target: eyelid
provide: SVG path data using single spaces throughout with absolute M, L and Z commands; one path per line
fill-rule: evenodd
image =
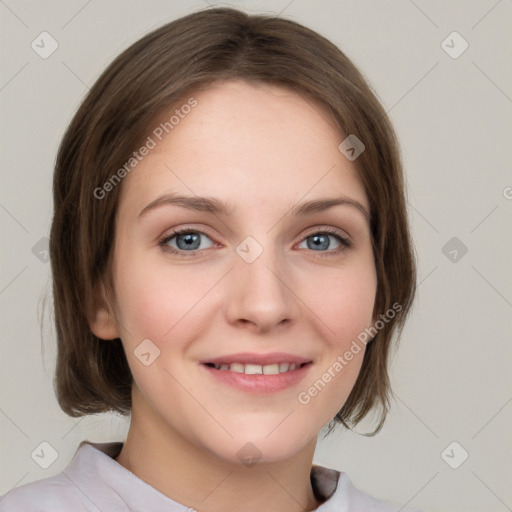
M 337 237 L 342 247 L 340 249 L 324 251 L 311 251 L 319 254 L 330 255 L 335 255 L 349 248 L 353 245 L 353 239 L 345 232 L 340 229 L 329 226 L 317 226 L 310 227 L 303 235 L 297 243 L 302 243 L 309 237 L 316 234 L 325 234 Z M 173 248 L 167 245 L 169 241 L 181 234 L 192 232 L 203 235 L 210 239 L 215 246 L 219 245 L 212 236 L 200 229 L 190 226 L 173 229 L 170 233 L 159 238 L 158 245 L 170 252 L 178 255 L 191 256 L 201 254 L 212 247 L 205 249 L 195 249 L 190 251 L 186 251 Z
M 181 234 L 190 233 L 194 233 L 203 235 L 208 238 L 213 242 L 214 246 L 218 244 L 213 237 L 204 231 L 200 229 L 195 228 L 187 226 L 183 228 L 178 228 L 171 230 L 171 232 L 166 235 L 159 237 L 158 241 L 158 245 L 162 247 L 170 252 L 177 254 L 192 254 L 190 255 L 201 253 L 206 249 L 187 251 L 176 249 L 167 245 L 169 241 Z
M 325 251 L 314 251 L 312 250 L 306 251 L 314 253 L 316 257 L 322 257 L 337 256 L 349 249 L 354 245 L 353 239 L 347 234 L 340 229 L 326 226 L 323 227 L 315 226 L 310 231 L 303 235 L 298 243 L 301 244 L 309 237 L 315 235 L 325 235 L 332 236 L 338 239 L 340 246 L 339 248 Z
M 325 233 L 338 236 L 343 239 L 347 241 L 352 243 L 353 241 L 352 237 L 345 231 L 331 226 L 323 226 L 314 226 L 307 231 L 305 235 L 303 235 L 301 241 L 310 236 L 314 234 L 320 234 Z

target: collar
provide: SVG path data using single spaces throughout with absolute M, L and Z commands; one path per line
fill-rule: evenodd
M 67 477 L 88 496 L 94 496 L 91 500 L 100 509 L 108 510 L 109 498 L 107 493 L 98 492 L 98 479 L 104 482 L 126 505 L 126 511 L 145 512 L 150 504 L 152 512 L 190 512 L 191 509 L 176 502 L 151 486 L 114 460 L 119 454 L 123 446 L 123 442 L 95 443 L 88 441 L 81 441 L 73 460 L 65 471 Z M 323 504 L 335 493 L 340 475 L 339 471 L 313 464 L 310 475 L 311 483 L 316 499 Z

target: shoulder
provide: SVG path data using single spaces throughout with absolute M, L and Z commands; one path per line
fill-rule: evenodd
M 121 467 L 111 459 L 118 453 L 122 444 L 117 442 L 107 443 L 91 443 L 83 440 L 69 464 L 59 474 L 19 486 L 0 497 L 0 512 L 98 512 L 103 504 L 118 495 L 112 487 L 118 478 L 120 483 L 117 487 L 123 487 L 125 473 L 120 477 L 115 473 L 120 471 Z
M 423 512 L 415 508 L 403 506 L 387 502 L 373 497 L 354 486 L 347 474 L 343 472 L 314 464 L 311 474 L 311 479 L 315 496 L 321 500 L 321 504 L 317 511 L 318 512 L 351 511 L 394 512 L 398 510 L 402 512 Z
M 54 476 L 19 486 L 0 497 L 0 512 L 68 512 L 71 510 L 78 512 L 87 512 L 94 509 L 86 506 L 80 492 L 62 472 Z
M 350 510 L 370 510 L 373 512 L 395 512 L 399 510 L 402 512 L 423 512 L 416 508 L 404 506 L 402 504 L 392 503 L 378 499 L 367 494 L 356 487 L 353 484 L 346 473 L 340 472 L 340 475 L 337 489 L 335 494 L 340 494 L 346 497 L 348 508 Z

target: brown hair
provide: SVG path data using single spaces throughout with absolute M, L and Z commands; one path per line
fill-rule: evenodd
M 248 14 L 229 8 L 214 8 L 193 13 L 163 26 L 143 37 L 115 59 L 94 84 L 68 127 L 58 152 L 53 184 L 54 210 L 50 243 L 56 330 L 58 350 L 55 383 L 56 394 L 61 408 L 72 417 L 115 410 L 123 415 L 130 413 L 132 377 L 120 339 L 104 342 L 90 332 L 88 318 L 98 285 L 103 286 L 115 311 L 115 297 L 110 265 L 114 239 L 115 218 L 122 184 L 111 189 L 106 200 L 97 199 L 94 194 L 127 160 L 147 133 L 152 122 L 193 90 L 207 87 L 215 81 L 234 79 L 268 82 L 288 87 L 324 106 L 340 128 L 340 136 L 354 134 L 365 144 L 365 151 L 354 161 L 370 202 L 371 232 L 378 282 L 374 314 L 384 313 L 396 302 L 402 306 L 394 321 L 387 323 L 367 346 L 359 376 L 347 400 L 329 426 L 341 423 L 349 429 L 379 405 L 381 410 L 380 421 L 374 433 L 381 428 L 388 410 L 391 393 L 387 367 L 392 337 L 400 334 L 414 296 L 416 275 L 414 254 L 407 221 L 404 180 L 395 134 L 386 114 L 361 74 L 344 54 L 328 40 L 300 24 L 278 17 Z

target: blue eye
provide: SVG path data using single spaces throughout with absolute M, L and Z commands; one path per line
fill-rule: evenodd
M 175 231 L 160 241 L 159 245 L 169 247 L 174 252 L 187 252 L 205 249 L 210 247 L 214 244 L 208 236 L 201 232 L 183 229 Z M 210 245 L 205 246 L 202 243 L 202 236 L 211 241 Z
M 164 249 L 180 256 L 194 256 L 196 252 L 212 247 L 216 244 L 203 232 L 184 228 L 173 232 L 162 239 L 159 244 Z M 316 252 L 327 253 L 333 255 L 337 254 L 352 246 L 351 240 L 342 236 L 336 231 L 325 228 L 321 231 L 313 233 L 304 238 L 300 245 L 305 243 L 307 247 L 300 247 Z M 332 248 L 333 242 L 335 246 Z
M 337 233 L 328 230 L 322 232 L 314 233 L 306 237 L 301 244 L 306 243 L 307 247 L 298 247 L 301 248 L 305 248 L 310 249 L 316 252 L 324 252 L 330 249 L 336 252 L 338 252 L 351 245 L 350 241 Z M 331 240 L 334 240 L 337 245 L 335 247 L 331 247 Z

